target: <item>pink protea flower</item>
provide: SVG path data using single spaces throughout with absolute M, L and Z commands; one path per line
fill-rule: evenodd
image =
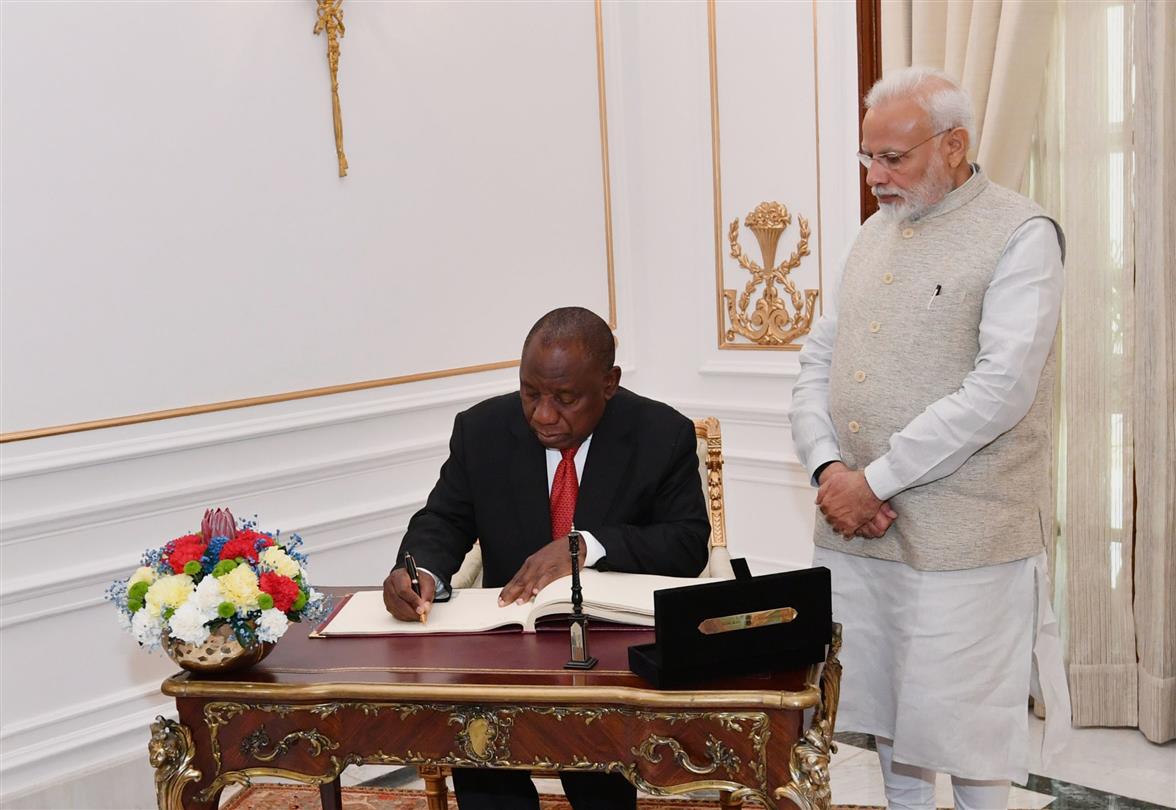
M 214 537 L 224 537 L 231 540 L 236 536 L 237 532 L 235 520 L 229 509 L 219 509 L 214 510 L 206 510 L 201 526 L 201 536 L 206 544 Z

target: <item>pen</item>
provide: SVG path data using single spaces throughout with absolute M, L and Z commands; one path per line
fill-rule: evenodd
M 929 311 L 934 300 L 941 292 L 941 285 L 937 284 L 932 295 L 927 304 L 927 308 Z
M 406 570 L 410 578 L 410 583 L 413 591 L 419 598 L 421 595 L 421 591 L 418 571 L 414 560 L 411 555 L 406 553 L 404 558 Z M 422 613 L 419 617 L 421 623 L 426 623 L 426 614 Z

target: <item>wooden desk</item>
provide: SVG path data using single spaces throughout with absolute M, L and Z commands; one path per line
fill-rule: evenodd
M 563 670 L 569 652 L 566 632 L 415 638 L 310 639 L 298 625 L 291 628 L 266 660 L 251 669 L 221 677 L 180 673 L 162 683 L 163 693 L 176 698 L 180 722 L 157 718 L 149 747 L 161 810 L 216 808 L 223 787 L 259 776 L 274 776 L 320 785 L 327 807 L 338 799 L 338 776 L 348 764 L 418 765 L 431 787 L 430 808 L 445 807 L 441 766 L 617 772 L 648 793 L 671 794 L 703 789 L 725 790 L 724 804 L 736 808 L 744 798 L 774 808 L 825 809 L 829 804 L 828 769 L 840 676 L 838 634 L 817 682 L 817 669 L 731 679 L 694 690 L 657 691 L 627 670 L 627 646 L 652 641 L 653 631 L 592 629 L 591 647 L 600 664 L 588 673 Z M 808 729 L 803 728 L 804 709 L 815 709 Z

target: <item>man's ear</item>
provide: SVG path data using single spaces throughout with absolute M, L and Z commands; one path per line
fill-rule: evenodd
M 604 387 L 604 398 L 607 400 L 612 398 L 615 394 L 620 382 L 621 374 L 621 368 L 618 366 L 614 366 L 605 374 Z
M 947 133 L 944 143 L 947 150 L 946 159 L 949 166 L 954 169 L 966 162 L 969 145 L 968 131 L 962 127 L 958 127 Z

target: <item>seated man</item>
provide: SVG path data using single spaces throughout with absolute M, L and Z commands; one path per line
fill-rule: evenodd
M 582 534 L 580 564 L 607 570 L 679 576 L 697 576 L 706 564 L 710 529 L 701 487 L 693 423 L 668 406 L 619 388 L 621 369 L 614 365 L 614 340 L 607 323 L 586 309 L 570 307 L 553 310 L 535 323 L 523 344 L 519 393 L 497 396 L 457 415 L 450 443 L 450 455 L 426 504 L 410 521 L 394 568 L 384 582 L 384 604 L 395 618 L 415 622 L 430 609 L 433 600 L 448 595 L 448 583 L 476 539 L 481 541 L 484 586 L 500 587 L 499 604 L 527 601 L 547 583 L 572 572 L 567 535 L 573 523 Z M 537 794 L 528 772 L 455 768 L 452 776 L 461 808 L 539 808 Z M 636 789 L 619 775 L 565 772 L 560 777 L 574 810 L 636 807 Z M 418 598 L 403 566 L 405 552 L 412 554 L 421 572 Z

